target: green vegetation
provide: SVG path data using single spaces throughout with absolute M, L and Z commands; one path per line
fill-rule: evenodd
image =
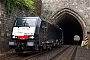
M 90 45 L 89 43 L 87 48 L 90 49 Z
M 15 7 L 17 7 L 21 9 L 25 9 L 23 8 L 30 10 L 28 11 L 33 12 L 35 8 L 34 4 L 34 0 L 6 0 L 6 6 L 5 4 L 6 8 L 6 11 L 9 16 L 11 16 L 11 15 L 13 12 Z

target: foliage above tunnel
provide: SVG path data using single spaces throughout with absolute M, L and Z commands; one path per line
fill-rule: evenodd
M 34 0 L 6 0 L 6 6 L 5 4 L 7 14 L 8 14 L 10 17 L 13 12 L 15 7 L 17 7 L 21 9 L 27 9 L 31 11 L 29 12 L 33 12 L 35 9 Z
M 34 10 L 34 0 L 16 0 L 16 4 L 20 5 L 19 6 L 28 8 L 32 10 Z

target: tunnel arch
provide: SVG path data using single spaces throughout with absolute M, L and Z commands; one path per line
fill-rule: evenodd
M 64 39 L 64 43 L 66 43 L 66 44 L 73 44 L 75 42 L 73 41 L 73 37 L 75 34 L 79 34 L 81 39 L 80 40 L 79 44 L 81 44 L 82 41 L 84 39 L 84 36 L 86 36 L 86 32 L 85 32 L 86 25 L 83 19 L 77 12 L 74 11 L 75 10 L 69 9 L 69 8 L 65 8 L 58 11 L 52 17 L 55 20 L 52 23 L 58 25 L 60 27 L 64 30 L 64 33 L 63 34 L 64 34 L 64 38 L 67 38 L 67 39 Z M 69 36 L 69 34 L 72 34 Z M 75 27 L 77 27 L 76 29 Z M 68 37 L 65 37 L 68 36 Z M 71 38 L 71 39 L 68 39 Z M 69 31 L 69 30 L 71 30 Z M 72 31 L 70 32 L 70 31 Z M 77 32 L 77 31 L 79 31 Z M 66 31 L 66 32 L 65 32 Z M 68 31 L 69 31 L 69 32 Z M 68 33 L 67 33 L 68 32 Z M 66 34 L 66 35 L 65 34 Z M 70 37 L 71 36 L 71 37 Z M 70 41 L 69 40 L 70 40 Z M 68 41 L 69 41 L 69 42 Z M 68 42 L 68 43 L 67 42 Z

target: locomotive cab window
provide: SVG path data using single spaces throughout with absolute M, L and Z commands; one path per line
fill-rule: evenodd
M 44 33 L 46 33 L 46 22 L 44 21 L 42 21 L 41 25 L 42 27 L 40 28 L 42 28 Z
M 23 18 L 20 18 L 16 19 L 16 20 L 14 24 L 14 26 L 19 26 L 17 27 L 22 26 L 30 26 L 31 27 L 36 26 L 36 19 L 23 19 L 25 18 L 21 19 Z

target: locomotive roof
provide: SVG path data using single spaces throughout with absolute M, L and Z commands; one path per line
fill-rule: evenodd
M 44 19 L 41 19 L 44 21 L 60 29 L 61 31 L 62 29 L 57 25 L 53 24 L 48 21 Z
M 61 31 L 62 29 L 57 25 L 53 24 L 50 22 L 38 16 L 34 17 L 16 17 L 19 18 L 23 18 L 30 19 L 28 18 L 35 19 L 39 19 L 48 23 L 60 29 Z
M 33 19 L 37 19 L 41 17 L 16 17 L 19 18 L 27 18 L 28 19 L 29 18 Z
M 28 18 L 26 19 L 30 18 L 34 19 L 33 18 L 37 19 L 41 19 L 41 20 L 51 24 L 50 22 L 42 18 L 38 17 L 16 17 L 19 18 Z

